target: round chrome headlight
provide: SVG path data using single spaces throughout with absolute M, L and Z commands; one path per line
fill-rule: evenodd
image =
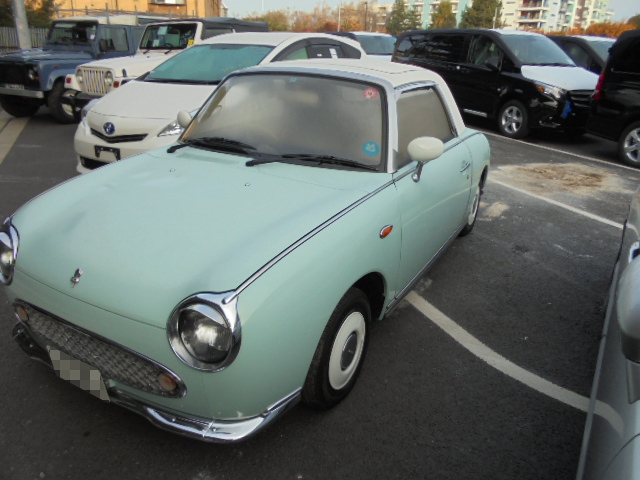
M 80 69 L 79 68 L 76 72 L 76 80 L 79 84 L 83 83 L 84 77 L 83 71 Z
M 224 305 L 222 297 L 212 294 L 199 294 L 187 299 L 178 306 L 172 314 L 168 324 L 168 334 L 171 347 L 179 358 L 187 364 L 199 370 L 218 371 L 224 368 L 234 360 L 240 345 L 240 326 L 235 309 L 235 305 Z
M 11 283 L 13 276 L 18 249 L 18 235 L 17 231 L 7 219 L 0 228 L 0 283 L 7 285 Z
M 38 74 L 36 68 L 29 68 L 27 72 L 27 75 L 28 79 L 33 81 L 37 80 L 38 76 Z
M 113 74 L 111 71 L 107 71 L 105 75 L 104 80 L 105 85 L 109 87 L 113 84 L 114 78 Z

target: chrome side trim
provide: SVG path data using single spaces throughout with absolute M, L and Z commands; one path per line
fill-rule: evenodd
M 44 93 L 41 91 L 36 91 L 25 89 L 17 89 L 4 87 L 0 87 L 0 94 L 33 98 L 44 99 Z
M 366 195 L 336 214 L 302 237 L 277 255 L 271 260 L 253 274 L 227 297 L 223 301 L 224 305 L 233 301 L 249 286 L 276 264 L 284 258 L 290 253 L 309 240 L 323 230 L 369 199 L 395 183 L 396 179 L 392 179 L 367 195 Z
M 488 117 L 487 113 L 473 110 L 466 109 L 462 109 L 465 113 L 482 117 L 486 118 Z
M 256 434 L 298 403 L 301 397 L 301 389 L 299 388 L 269 408 L 263 413 L 257 416 L 238 420 L 228 420 L 208 419 L 181 414 L 177 414 L 158 408 L 150 406 L 118 389 L 109 389 L 110 402 L 139 414 L 148 420 L 155 426 L 165 430 L 199 440 L 216 443 L 230 443 L 244 440 Z

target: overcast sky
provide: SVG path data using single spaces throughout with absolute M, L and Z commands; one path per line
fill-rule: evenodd
M 312 11 L 315 6 L 322 3 L 322 1 L 316 0 L 222 0 L 229 10 L 229 16 L 238 17 L 243 17 L 251 13 L 255 12 L 259 13 L 265 11 L 287 9 L 295 10 Z M 610 8 L 616 12 L 612 20 L 616 21 L 625 20 L 635 15 L 640 14 L 640 2 L 637 0 L 610 0 Z M 342 0 L 325 0 L 325 2 L 332 7 L 338 6 Z M 394 0 L 379 0 L 378 4 L 387 3 L 393 3 Z

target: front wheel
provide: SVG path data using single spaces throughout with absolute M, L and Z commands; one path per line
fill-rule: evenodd
M 65 103 L 69 97 L 73 95 L 72 91 L 64 88 L 64 82 L 58 81 L 54 86 L 47 98 L 47 105 L 49 108 L 50 112 L 60 123 L 67 124 L 73 123 L 77 121 L 74 112 L 73 106 L 68 103 Z
M 635 122 L 628 126 L 622 134 L 618 143 L 618 154 L 622 162 L 635 167 L 640 167 L 640 122 Z
M 6 112 L 15 117 L 29 117 L 34 115 L 40 107 L 40 103 L 31 99 L 17 96 L 5 95 L 0 95 L 0 105 Z
M 501 133 L 507 137 L 517 139 L 526 137 L 529 133 L 528 120 L 528 113 L 526 108 L 520 101 L 512 100 L 505 103 L 500 110 L 498 118 L 498 126 Z
M 371 316 L 368 298 L 362 291 L 356 288 L 351 288 L 342 298 L 334 310 L 320 339 L 302 390 L 302 400 L 309 406 L 319 409 L 329 409 L 345 398 L 353 387 L 360 372 L 365 357 L 368 344 L 368 332 Z

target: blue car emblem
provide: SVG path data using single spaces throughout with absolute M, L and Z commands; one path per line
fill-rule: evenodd
M 104 132 L 108 135 L 113 135 L 115 132 L 115 126 L 113 123 L 109 122 L 108 122 L 104 124 L 103 127 Z

